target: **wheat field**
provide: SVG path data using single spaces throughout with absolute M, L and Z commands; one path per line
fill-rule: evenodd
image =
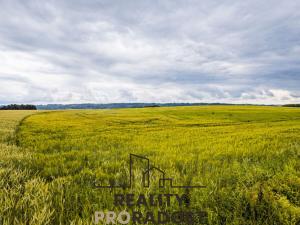
M 300 109 L 294 108 L 259 106 L 198 106 L 196 107 L 166 107 L 131 109 L 46 111 L 0 111 L 0 224 L 93 224 L 93 212 L 100 210 L 114 210 L 113 193 L 123 193 L 129 190 L 116 190 L 98 189 L 94 187 L 95 181 L 104 185 L 121 185 L 127 182 L 128 172 L 128 157 L 130 153 L 149 157 L 152 163 L 164 170 L 178 184 L 206 185 L 206 188 L 188 190 L 191 200 L 191 210 L 203 209 L 208 213 L 208 224 L 300 224 Z M 151 183 L 150 187 L 146 190 L 137 183 L 131 191 L 148 194 L 162 192 L 155 183 Z M 182 193 L 187 190 L 172 190 L 167 187 L 165 191 Z M 173 204 L 169 210 L 174 210 L 179 207 Z

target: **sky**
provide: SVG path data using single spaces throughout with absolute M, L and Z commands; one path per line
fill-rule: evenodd
M 21 103 L 33 104 L 68 103 L 169 102 L 210 102 L 268 104 L 300 103 L 300 0 L 245 0 L 241 1 L 213 0 L 135 0 L 51 0 L 47 1 L 33 0 L 0 0 L 0 104 Z

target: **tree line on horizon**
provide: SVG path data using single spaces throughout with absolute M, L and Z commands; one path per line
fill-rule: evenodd
M 37 107 L 35 105 L 25 104 L 9 104 L 11 105 L 0 106 L 0 110 L 37 110 Z
M 220 105 L 233 105 L 235 104 L 217 103 L 121 103 L 99 104 L 95 104 L 88 103 L 84 104 L 51 104 L 43 105 L 21 104 L 12 104 L 0 106 L 0 110 L 38 110 L 36 109 L 45 110 L 52 110 L 75 109 L 100 109 L 121 108 L 136 108 L 151 107 L 155 107 L 182 106 L 187 106 Z M 284 104 L 286 105 L 281 105 L 284 107 L 300 107 L 300 104 Z M 251 105 L 249 104 L 239 104 L 242 105 Z
M 287 105 L 282 105 L 285 107 L 300 107 L 300 104 L 285 104 Z

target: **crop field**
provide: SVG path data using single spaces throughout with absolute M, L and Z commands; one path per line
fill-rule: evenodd
M 259 106 L 198 106 L 196 107 L 166 107 L 131 109 L 43 111 L 32 112 L 28 111 L 0 111 L 0 224 L 92 224 L 95 210 L 116 210 L 113 201 L 113 193 L 160 193 L 164 191 L 175 193 L 187 193 L 190 197 L 190 209 L 207 211 L 209 224 L 300 224 L 300 109 L 294 108 Z M 142 187 L 139 182 L 135 182 L 131 190 L 121 189 L 95 188 L 95 183 L 106 186 L 111 185 L 128 185 L 129 171 L 128 167 L 129 153 L 147 157 L 153 164 L 161 169 L 178 185 L 205 185 L 205 188 L 183 189 L 173 189 L 168 186 L 163 191 L 152 181 L 149 188 Z M 174 203 L 169 206 L 159 206 L 169 210 L 176 210 L 180 207 Z M 137 172 L 136 180 L 141 179 Z

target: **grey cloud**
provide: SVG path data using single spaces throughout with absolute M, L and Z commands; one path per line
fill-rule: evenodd
M 187 101 L 255 103 L 282 103 L 299 101 L 300 69 L 300 21 L 300 2 L 291 0 L 285 1 L 273 0 L 263 1 L 198 1 L 194 0 L 182 1 L 127 1 L 67 0 L 39 1 L 35 0 L 21 1 L 0 1 L 0 53 L 5 59 L 0 61 L 0 83 L 17 88 L 15 95 L 7 89 L 0 90 L 0 103 L 13 102 L 37 102 L 41 103 L 58 102 L 124 102 L 143 101 L 147 102 L 160 101 L 166 102 Z

